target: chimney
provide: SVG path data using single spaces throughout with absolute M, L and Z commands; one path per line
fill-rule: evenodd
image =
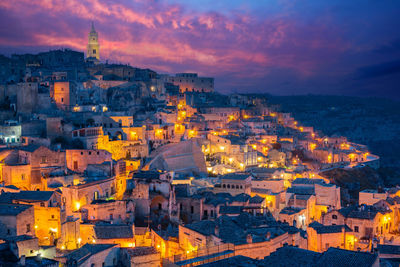
M 271 232 L 267 232 L 265 236 L 266 239 L 270 239 L 271 237 Z
M 219 227 L 217 224 L 215 227 L 215 236 L 219 237 Z
M 249 244 L 251 244 L 253 240 L 252 239 L 252 235 L 251 234 L 247 234 L 246 238 L 246 242 Z
M 21 256 L 20 260 L 20 264 L 21 266 L 25 266 L 26 264 L 26 259 L 24 254 L 23 256 Z

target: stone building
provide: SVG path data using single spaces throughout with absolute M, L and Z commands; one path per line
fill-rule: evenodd
M 213 92 L 214 90 L 214 78 L 204 77 L 199 77 L 197 73 L 179 73 L 175 75 L 177 76 L 165 76 L 164 78 L 165 82 L 174 84 L 175 85 L 179 86 L 180 93 L 185 92 Z

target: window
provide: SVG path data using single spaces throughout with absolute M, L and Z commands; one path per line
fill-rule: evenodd
M 45 207 L 45 206 L 44 202 L 40 202 L 40 207 Z
M 160 203 L 158 203 L 158 210 L 162 210 L 162 204 Z
M 354 232 L 359 232 L 359 227 L 358 226 L 354 226 Z
M 191 211 L 192 215 L 194 212 L 194 208 L 195 207 L 191 206 Z
M 93 54 L 96 54 L 96 49 L 93 49 Z
M 91 155 L 91 151 L 89 151 L 88 154 Z
M 335 215 L 332 215 L 332 219 L 337 219 L 337 215 L 333 214 Z
M 26 226 L 26 231 L 27 233 L 31 232 L 31 226 L 32 225 L 28 224 Z
M 61 100 L 62 104 L 64 101 L 64 99 L 62 97 Z
M 113 214 L 110 214 L 109 216 L 110 220 L 113 220 Z
M 44 164 L 48 161 L 47 160 L 46 156 L 42 156 L 41 159 L 41 163 Z
M 22 174 L 21 176 L 21 180 L 25 180 L 25 174 Z
M 51 215 L 51 217 L 53 220 L 55 216 L 53 215 Z

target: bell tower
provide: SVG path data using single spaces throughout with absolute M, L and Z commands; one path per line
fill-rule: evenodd
M 94 26 L 94 25 L 92 21 L 91 30 L 88 36 L 87 56 L 87 58 L 95 58 L 98 60 L 100 60 L 99 47 L 98 38 L 98 34 L 95 29 Z

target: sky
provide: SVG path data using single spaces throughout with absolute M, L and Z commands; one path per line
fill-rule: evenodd
M 0 53 L 7 55 L 14 53 L 33 53 L 62 48 L 85 51 L 92 20 L 99 35 L 101 58 L 110 62 L 129 64 L 136 67 L 152 69 L 160 73 L 196 72 L 203 76 L 215 77 L 215 89 L 222 93 L 241 92 L 283 95 L 304 94 L 333 94 L 359 96 L 378 96 L 400 100 L 400 0 L 251 0 L 244 1 L 230 0 L 58 0 L 1 0 L 0 5 Z

